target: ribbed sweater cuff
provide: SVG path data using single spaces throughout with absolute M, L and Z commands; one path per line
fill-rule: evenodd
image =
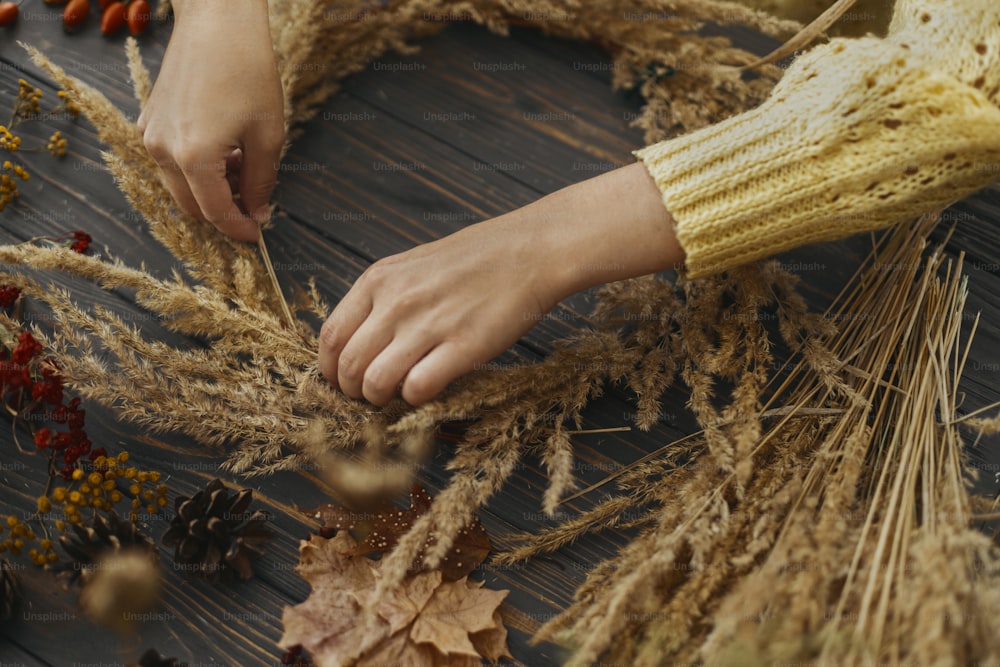
M 1000 177 L 1000 110 L 979 90 L 948 75 L 927 70 L 909 62 L 907 46 L 889 45 L 874 37 L 855 40 L 835 40 L 798 58 L 763 106 L 700 131 L 636 151 L 660 189 L 665 206 L 677 222 L 676 235 L 685 252 L 687 272 L 691 278 L 711 274 L 808 243 L 831 240 L 862 231 L 881 228 L 951 203 Z

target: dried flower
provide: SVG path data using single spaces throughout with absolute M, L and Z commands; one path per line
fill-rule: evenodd
M 47 150 L 55 157 L 64 157 L 66 153 L 67 140 L 62 137 L 62 133 L 59 131 L 55 131 L 50 137 L 46 146 Z
M 14 305 L 14 304 L 20 296 L 21 291 L 16 285 L 2 285 L 0 288 L 0 308 L 9 308 Z
M 59 90 L 57 94 L 61 101 L 63 110 L 68 114 L 75 118 L 80 114 L 80 109 L 68 92 L 64 90 Z

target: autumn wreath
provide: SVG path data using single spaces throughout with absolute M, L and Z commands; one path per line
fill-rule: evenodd
M 941 253 L 922 258 L 930 221 L 885 235 L 832 314 L 866 310 L 870 318 L 828 317 L 809 312 L 792 275 L 773 262 L 752 265 L 719 277 L 673 284 L 651 277 L 606 287 L 593 314 L 602 327 L 581 332 L 541 363 L 470 376 L 433 402 L 413 410 L 397 403 L 376 414 L 332 390 L 315 372 L 316 331 L 287 306 L 268 269 L 265 250 L 232 243 L 174 209 L 136 127 L 104 97 L 32 51 L 35 58 L 68 91 L 108 144 L 107 167 L 152 232 L 184 265 L 183 275 L 161 280 L 142 270 L 55 247 L 0 247 L 3 263 L 83 275 L 107 289 L 128 288 L 172 330 L 209 339 L 205 349 L 184 350 L 146 340 L 112 314 L 79 308 L 61 293 L 19 277 L 24 293 L 51 306 L 57 328 L 35 334 L 57 358 L 67 383 L 148 428 L 184 432 L 211 446 L 235 443 L 228 463 L 234 472 L 260 474 L 336 457 L 334 480 L 350 495 L 352 479 L 391 493 L 410 481 L 367 472 L 343 457 L 352 448 L 409 462 L 425 458 L 435 429 L 453 419 L 476 420 L 455 448 L 450 482 L 373 571 L 341 573 L 372 585 L 353 602 L 373 618 L 406 587 L 408 571 L 416 556 L 437 567 L 481 507 L 528 454 L 540 457 L 552 477 L 542 507 L 552 513 L 573 484 L 571 427 L 608 382 L 622 383 L 637 395 L 636 426 L 648 427 L 661 412 L 659 398 L 673 381 L 684 381 L 701 430 L 614 476 L 615 491 L 591 510 L 538 535 L 522 536 L 522 546 L 498 557 L 506 563 L 561 547 L 584 533 L 626 523 L 643 529 L 618 555 L 591 572 L 572 606 L 540 630 L 538 639 L 557 639 L 571 648 L 569 665 L 605 660 L 625 664 L 786 662 L 963 664 L 1000 661 L 1000 639 L 991 624 L 1000 614 L 1000 562 L 992 541 L 971 528 L 973 499 L 966 492 L 956 396 L 962 357 L 960 313 L 967 293 L 958 267 L 945 267 Z M 773 63 L 745 70 L 759 58 L 705 28 L 732 23 L 784 38 L 800 27 L 741 4 L 708 0 L 616 0 L 605 2 L 510 0 L 352 2 L 271 0 L 272 35 L 281 73 L 289 137 L 337 88 L 337 82 L 388 51 L 411 52 L 413 40 L 434 34 L 454 20 L 476 21 L 501 34 L 515 24 L 600 43 L 616 62 L 614 85 L 636 89 L 646 102 L 638 123 L 650 141 L 714 122 L 759 103 L 782 73 Z M 143 105 L 152 86 L 133 43 L 129 52 L 136 95 Z M 366 634 L 348 662 L 387 648 Z M 330 308 L 313 289 L 307 308 L 323 316 Z M 775 363 L 774 336 L 793 351 L 790 359 Z M 309 564 L 328 556 L 311 545 L 302 554 Z M 774 312 L 776 332 L 754 314 Z M 793 369 L 776 378 L 766 371 L 777 367 Z M 85 351 L 101 345 L 103 358 Z M 988 429 L 996 423 L 964 421 Z

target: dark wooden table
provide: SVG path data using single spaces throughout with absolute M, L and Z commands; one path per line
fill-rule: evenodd
M 539 198 L 561 187 L 633 161 L 629 151 L 642 145 L 641 132 L 629 126 L 640 100 L 611 90 L 608 69 L 588 65 L 609 62 L 600 49 L 516 29 L 508 40 L 474 26 L 459 25 L 432 39 L 413 57 L 386 56 L 380 63 L 421 63 L 423 67 L 397 72 L 375 66 L 349 79 L 342 92 L 328 102 L 287 156 L 275 197 L 281 212 L 269 241 L 282 283 L 304 283 L 312 275 L 331 302 L 341 297 L 369 263 Z M 322 484 L 308 475 L 287 473 L 264 479 L 230 481 L 255 489 L 256 506 L 271 512 L 276 538 L 256 566 L 256 579 L 233 585 L 213 585 L 172 570 L 165 550 L 166 587 L 158 619 L 143 624 L 139 648 L 152 647 L 195 665 L 277 665 L 282 607 L 306 599 L 309 586 L 294 573 L 298 542 L 317 526 L 295 511 L 328 499 Z M 19 155 L 32 174 L 19 201 L 0 214 L 0 242 L 11 243 L 81 228 L 94 236 L 98 250 L 159 272 L 169 271 L 174 259 L 155 243 L 101 165 L 95 132 L 85 121 L 55 120 L 21 126 L 25 142 L 42 143 L 57 128 L 69 139 L 69 154 L 58 161 L 43 151 Z M 45 108 L 51 107 L 57 92 L 14 43 L 19 39 L 36 45 L 79 78 L 95 86 L 134 117 L 138 110 L 130 91 L 121 38 L 101 39 L 94 16 L 85 31 L 70 37 L 62 33 L 57 11 L 27 0 L 18 26 L 0 30 L 0 110 L 11 107 L 20 76 L 45 90 Z M 25 605 L 0 630 L 0 665 L 120 664 L 123 655 L 116 637 L 81 618 L 74 597 L 21 557 Z M 990 189 L 951 208 L 944 217 L 957 225 L 948 252 L 967 254 L 971 310 L 984 313 L 963 383 L 966 412 L 1000 399 L 997 380 L 1000 369 L 1000 192 Z M 525 665 L 540 666 L 560 663 L 560 647 L 527 644 L 531 631 L 560 611 L 595 563 L 613 554 L 629 535 L 613 532 L 582 540 L 559 554 L 510 569 L 482 568 L 489 587 L 511 589 L 505 609 L 512 652 Z M 87 405 L 90 439 L 115 451 L 128 450 L 135 465 L 164 472 L 173 495 L 193 493 L 216 475 L 224 453 L 206 449 L 181 436 L 152 437 L 96 405 Z M 667 394 L 662 419 L 653 431 L 576 436 L 579 479 L 591 483 L 696 428 L 681 385 Z M 507 544 L 506 535 L 547 525 L 539 507 L 546 477 L 537 463 L 528 462 L 481 516 L 497 547 Z M 821 310 L 852 273 L 868 249 L 866 237 L 801 249 L 782 257 L 800 268 L 811 302 Z M 30 515 L 45 483 L 44 459 L 18 455 L 9 427 L 0 428 L 0 514 Z M 562 304 L 503 357 L 506 361 L 540 359 L 558 338 L 586 325 L 592 296 L 582 294 Z M 109 305 L 155 337 L 177 340 L 123 294 L 110 294 L 72 280 L 80 299 Z M 634 407 L 626 395 L 614 389 L 587 410 L 587 428 L 627 426 Z M 1000 462 L 995 439 L 981 441 L 972 463 L 984 471 L 977 489 L 993 493 Z M 147 65 L 156 72 L 170 29 L 159 25 L 140 41 Z M 433 491 L 445 483 L 446 444 L 422 481 Z M 145 525 L 158 539 L 167 522 Z M 482 65 L 516 62 L 507 72 Z M 773 45 L 760 39 L 754 45 L 761 53 Z

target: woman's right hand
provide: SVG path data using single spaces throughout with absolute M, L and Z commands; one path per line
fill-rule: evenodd
M 275 184 L 284 137 L 283 96 L 271 42 L 266 0 L 174 0 L 175 26 L 153 90 L 138 122 L 147 149 L 160 168 L 163 180 L 180 207 L 189 214 L 209 222 L 234 239 L 252 241 L 258 238 L 259 224 L 266 221 L 270 196 Z

